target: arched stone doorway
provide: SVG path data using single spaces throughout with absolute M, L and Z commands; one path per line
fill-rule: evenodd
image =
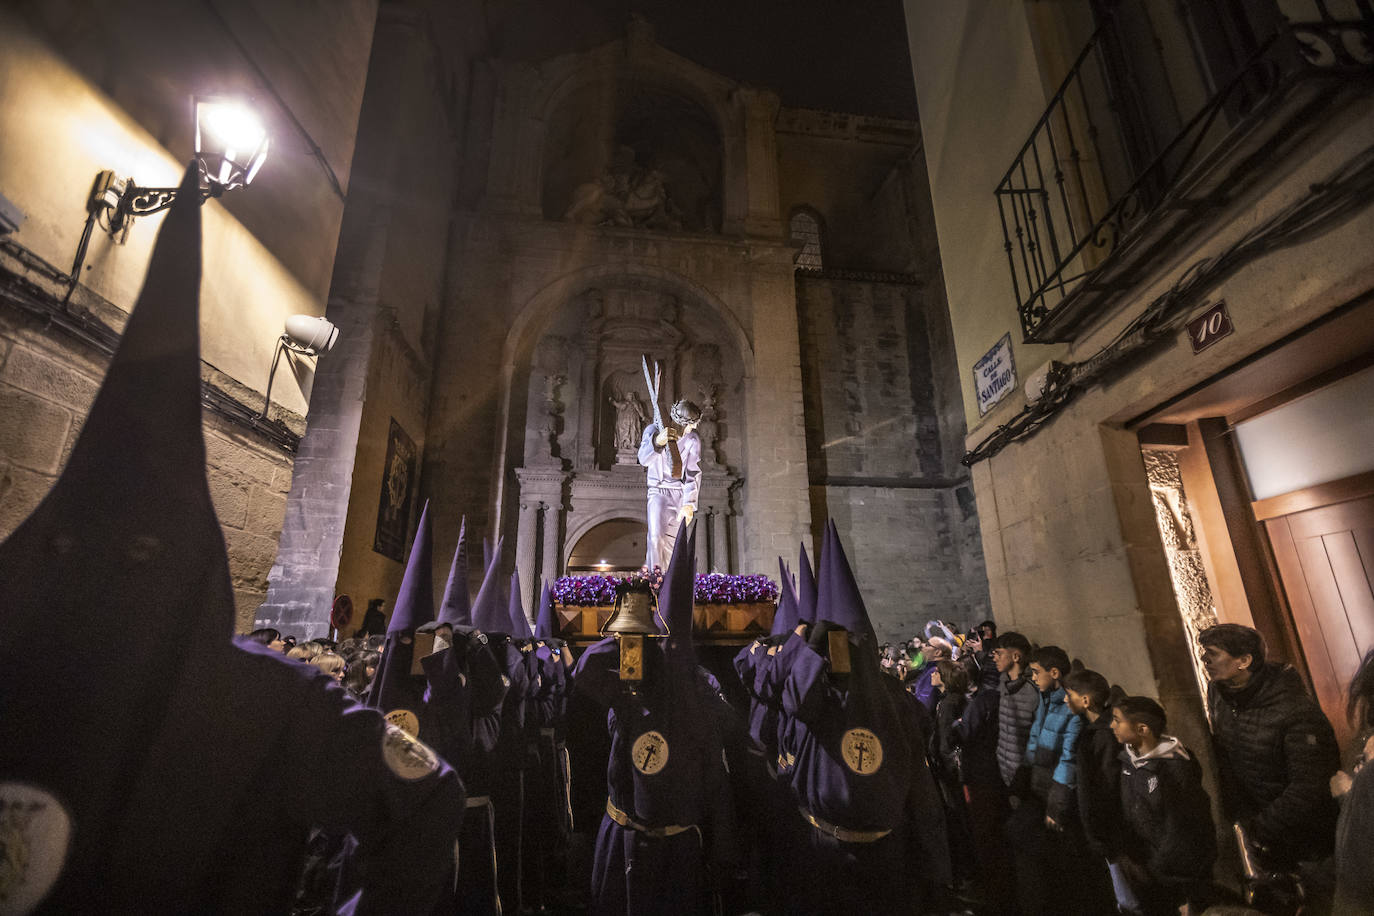
M 698 569 L 731 572 L 736 569 L 735 493 L 741 481 L 746 432 L 745 385 L 749 360 L 738 344 L 738 326 L 690 286 L 639 272 L 627 264 L 621 274 L 603 274 L 593 283 L 571 289 L 529 333 L 512 370 L 510 423 L 506 440 L 521 449 L 521 461 L 512 468 L 517 488 L 516 563 L 523 583 L 599 565 L 600 556 L 572 555 L 593 528 L 614 520 L 632 519 L 643 526 L 646 510 L 645 473 L 635 459 L 641 432 L 652 416 L 640 362 L 643 355 L 662 364 L 664 385 L 659 405 L 665 413 L 675 399 L 685 397 L 701 406 L 702 471 L 698 516 L 702 523 L 697 556 Z M 634 415 L 626 416 L 628 399 L 635 399 Z M 643 552 L 631 569 L 643 564 Z
M 601 572 L 633 572 L 643 564 L 646 553 L 647 526 L 643 518 L 617 518 L 598 523 L 580 537 L 570 550 L 566 566 L 566 574 L 573 575 Z

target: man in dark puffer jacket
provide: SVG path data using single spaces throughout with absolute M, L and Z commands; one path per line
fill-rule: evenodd
M 1023 764 L 1031 726 L 1040 702 L 1039 693 L 1025 676 L 1031 653 L 1029 641 L 1019 633 L 1009 631 L 1001 635 L 992 656 L 1001 678 L 996 757 L 1002 779 L 1014 798 L 1013 807 L 1019 804 L 1019 795 L 1029 790 L 1013 784 Z
M 1224 810 L 1228 818 L 1241 824 L 1265 868 L 1278 871 L 1292 871 L 1298 863 L 1321 859 L 1332 852 L 1338 809 L 1328 790 L 1329 780 L 1339 767 L 1339 752 L 1332 727 L 1316 703 L 1308 695 L 1295 669 L 1283 663 L 1265 663 L 1263 639 L 1255 629 L 1234 624 L 1220 624 L 1203 631 L 1198 637 L 1204 667 L 1211 682 L 1208 698 Z

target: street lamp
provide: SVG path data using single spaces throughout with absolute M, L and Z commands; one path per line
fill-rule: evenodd
M 250 184 L 264 163 L 269 147 L 269 138 L 261 120 L 251 108 L 240 100 L 217 96 L 194 98 L 195 151 L 200 179 L 200 202 Z M 98 224 L 119 243 L 123 242 L 134 218 L 158 212 L 170 206 L 178 194 L 175 187 L 140 187 L 133 179 L 119 176 L 112 170 L 102 170 L 96 176 L 87 204 L 88 215 L 76 255 L 64 304 L 69 300 L 78 282 L 94 226 Z
M 253 111 L 241 102 L 225 98 L 208 98 L 196 100 L 196 124 L 195 147 L 202 177 L 209 185 L 208 195 L 218 197 L 224 192 L 250 184 L 265 160 L 270 140 L 261 121 Z

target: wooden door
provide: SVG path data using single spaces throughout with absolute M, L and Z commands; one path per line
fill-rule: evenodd
M 1264 522 L 1318 698 L 1336 731 L 1344 752 L 1352 735 L 1345 714 L 1347 688 L 1364 654 L 1374 647 L 1374 495 L 1267 518 Z

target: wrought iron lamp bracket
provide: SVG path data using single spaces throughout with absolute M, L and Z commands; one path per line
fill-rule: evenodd
M 150 215 L 166 209 L 175 201 L 178 192 L 178 188 L 148 188 L 140 187 L 129 181 L 125 192 L 120 198 L 119 203 L 110 219 L 109 231 L 113 234 L 121 230 L 126 222 L 134 217 Z M 210 198 L 223 196 L 223 188 L 212 182 L 209 187 L 200 189 L 200 200 L 202 204 Z

